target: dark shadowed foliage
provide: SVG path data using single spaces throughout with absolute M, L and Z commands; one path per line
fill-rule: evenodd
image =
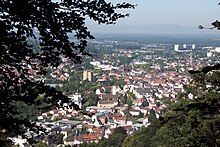
M 87 39 L 94 39 L 85 24 L 85 19 L 89 18 L 95 21 L 99 24 L 115 24 L 116 20 L 128 16 L 128 14 L 117 13 L 116 10 L 126 8 L 133 8 L 136 6 L 126 3 L 116 4 L 108 3 L 104 0 L 61 0 L 60 2 L 49 0 L 1 0 L 0 3 L 0 65 L 0 106 L 1 110 L 0 115 L 0 136 L 1 134 L 0 145 L 4 142 L 7 135 L 11 135 L 22 134 L 25 128 L 32 126 L 28 118 L 14 117 L 15 116 L 19 116 L 20 111 L 16 110 L 17 102 L 26 104 L 27 105 L 41 105 L 42 103 L 46 103 L 44 108 L 36 107 L 37 110 L 40 114 L 41 111 L 48 110 L 53 107 L 59 102 L 68 102 L 68 98 L 58 91 L 44 84 L 41 80 L 35 80 L 38 78 L 40 79 L 46 75 L 47 67 L 56 67 L 62 62 L 62 58 L 67 58 L 76 63 L 80 63 L 82 55 L 90 55 L 86 51 Z M 39 99 L 40 94 L 44 94 L 44 97 Z M 78 109 L 76 105 L 72 106 Z

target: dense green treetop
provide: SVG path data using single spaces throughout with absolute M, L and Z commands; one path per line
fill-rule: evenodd
M 101 147 L 105 146 L 112 147 L 121 147 L 123 142 L 126 137 L 127 136 L 126 131 L 124 128 L 120 127 L 116 128 L 112 135 L 109 136 L 109 138 L 103 138 L 98 142 L 97 147 Z

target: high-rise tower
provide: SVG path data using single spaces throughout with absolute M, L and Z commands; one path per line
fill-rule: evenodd
M 179 51 L 179 44 L 175 44 L 177 45 L 174 45 L 174 51 Z

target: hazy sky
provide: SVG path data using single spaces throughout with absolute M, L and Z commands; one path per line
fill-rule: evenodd
M 197 33 L 202 31 L 204 33 L 220 33 L 220 31 L 212 30 L 198 30 L 197 27 L 200 24 L 207 26 L 211 26 L 211 22 L 216 20 L 220 20 L 220 6 L 218 6 L 219 0 L 125 0 L 128 2 L 139 5 L 133 10 L 121 11 L 126 13 L 130 13 L 130 17 L 125 18 L 118 21 L 116 25 L 107 25 L 109 26 L 102 25 L 100 26 L 95 23 L 88 21 L 88 26 L 91 31 L 97 33 L 105 32 L 110 33 Z M 115 3 L 120 2 L 125 2 L 122 0 L 109 0 L 107 1 Z

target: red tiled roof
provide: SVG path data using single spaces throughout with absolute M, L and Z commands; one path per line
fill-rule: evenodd
M 148 107 L 144 107 L 141 109 L 146 110 L 150 110 L 150 108 Z
M 83 141 L 87 141 L 100 140 L 100 136 L 96 133 L 91 133 L 89 134 L 83 134 L 77 137 L 77 139 Z
M 118 121 L 126 121 L 128 119 L 125 117 L 116 117 L 115 119 Z
M 141 111 L 137 110 L 131 109 L 130 112 L 139 112 Z
M 112 104 L 117 101 L 99 101 L 99 104 Z

